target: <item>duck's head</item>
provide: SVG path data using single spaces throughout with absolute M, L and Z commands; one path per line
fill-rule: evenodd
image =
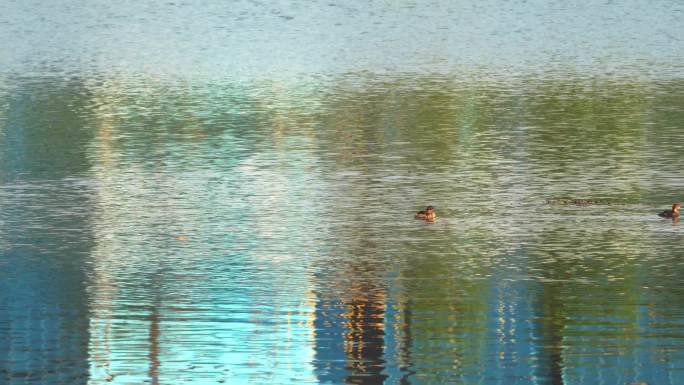
M 673 213 L 679 214 L 679 210 L 681 206 L 682 205 L 678 202 L 677 202 L 673 204 L 672 209 Z

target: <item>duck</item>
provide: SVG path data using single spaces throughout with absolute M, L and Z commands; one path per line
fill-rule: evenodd
M 679 210 L 681 206 L 682 205 L 678 202 L 677 202 L 672 205 L 672 209 L 670 210 L 666 210 L 658 214 L 660 217 L 667 218 L 678 218 L 679 216 Z
M 417 219 L 421 219 L 423 220 L 433 222 L 436 218 L 436 214 L 433 206 L 427 206 L 425 210 L 424 211 L 420 211 L 415 214 L 415 218 Z

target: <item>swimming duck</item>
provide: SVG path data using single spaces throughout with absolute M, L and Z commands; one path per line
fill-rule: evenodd
M 436 214 L 433 206 L 427 206 L 425 210 L 424 211 L 420 211 L 415 214 L 415 218 L 424 220 L 429 221 L 434 221 L 436 218 Z
M 680 202 L 675 202 L 677 203 L 674 203 L 671 210 L 666 210 L 658 214 L 660 216 L 666 218 L 678 218 L 679 214 L 679 210 L 681 206 Z

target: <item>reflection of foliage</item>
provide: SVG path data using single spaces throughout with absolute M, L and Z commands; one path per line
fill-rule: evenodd
M 40 119 L 40 114 L 61 125 L 64 131 L 52 127 L 50 134 L 54 140 L 70 140 L 75 136 L 87 141 L 87 124 L 72 124 L 78 118 L 97 119 L 100 112 L 116 118 L 119 135 L 114 137 L 124 152 L 141 150 L 137 156 L 163 156 L 176 148 L 192 149 L 191 143 L 201 140 L 218 145 L 226 144 L 218 140 L 228 132 L 237 151 L 271 145 L 272 135 L 308 135 L 316 138 L 321 149 L 335 161 L 359 162 L 374 154 L 401 154 L 414 170 L 476 170 L 493 175 L 504 160 L 513 158 L 538 167 L 552 167 L 566 175 L 585 173 L 601 159 L 601 169 L 634 176 L 647 157 L 645 140 L 658 140 L 659 149 L 663 145 L 658 138 L 674 137 L 680 115 L 675 109 L 663 107 L 660 103 L 679 103 L 683 97 L 675 84 L 658 84 L 674 92 L 658 93 L 651 85 L 629 80 L 533 79 L 514 85 L 471 81 L 463 82 L 453 78 L 434 76 L 383 78 L 356 78 L 352 76 L 318 82 L 311 80 L 296 84 L 258 83 L 211 83 L 196 85 L 147 82 L 144 86 L 133 81 L 106 81 L 99 83 L 55 80 L 33 81 L 14 88 L 20 92 L 2 98 L 9 114 Z M 163 143 L 172 147 L 164 151 L 154 147 Z M 652 122 L 658 122 L 658 135 L 654 135 Z M 47 130 L 47 125 L 38 124 L 33 130 Z M 27 114 L 19 113 L 19 108 L 26 108 Z M 27 95 L 21 102 L 18 95 Z
M 90 166 L 86 160 L 87 147 L 94 135 L 88 128 L 88 124 L 93 117 L 87 109 L 91 96 L 85 85 L 77 80 L 57 81 L 50 79 L 34 79 L 20 85 L 13 86 L 0 105 L 6 105 L 6 118 L 0 132 L 4 138 L 0 143 L 4 147 L 0 152 L 0 164 L 9 165 L 0 169 L 0 173 L 24 172 L 26 177 L 48 176 L 52 178 L 71 176 L 87 170 Z M 21 156 L 21 160 L 12 158 Z M 26 158 L 23 153 L 31 155 Z
M 431 362 L 432 370 L 422 369 L 421 374 L 428 382 L 445 383 L 480 372 L 482 363 L 478 362 L 487 349 L 487 336 L 486 323 L 489 307 L 487 301 L 490 289 L 488 281 L 482 278 L 492 271 L 486 261 L 488 257 L 468 247 L 488 240 L 474 231 L 470 236 L 458 237 L 453 234 L 449 237 L 425 239 L 410 245 L 406 252 L 409 256 L 402 268 L 399 284 L 401 292 L 399 309 L 404 314 L 406 333 L 410 338 L 407 349 L 410 360 L 418 363 Z

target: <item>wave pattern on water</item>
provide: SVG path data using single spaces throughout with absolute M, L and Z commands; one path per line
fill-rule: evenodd
M 309 78 L 292 83 L 273 81 L 175 82 L 127 77 L 4 79 L 0 100 L 0 338 L 0 379 L 9 384 L 195 383 L 512 384 L 613 384 L 640 381 L 652 384 L 676 384 L 674 374 L 684 366 L 683 336 L 681 225 L 655 215 L 678 198 L 683 186 L 676 172 L 684 166 L 679 150 L 684 94 L 681 81 L 653 82 L 624 78 L 534 78 L 508 83 L 467 80 L 453 76 L 350 76 Z M 618 206 L 548 205 L 545 200 L 556 195 L 627 202 Z M 436 223 L 415 221 L 412 214 L 429 203 L 437 207 Z
M 4 2 L 0 7 L 1 50 L 13 54 L 0 56 L 0 68 L 11 72 L 40 74 L 59 72 L 69 75 L 87 72 L 146 74 L 152 77 L 171 75 L 183 77 L 282 78 L 310 74 L 339 74 L 362 71 L 374 73 L 420 72 L 425 73 L 491 73 L 507 78 L 529 73 L 561 70 L 576 73 L 626 74 L 662 78 L 681 78 L 683 50 L 681 21 L 684 11 L 681 3 L 662 0 L 627 0 L 619 2 L 588 0 L 580 3 L 538 0 L 510 1 L 485 0 L 476 2 L 452 1 L 369 2 L 356 0 L 342 2 L 324 1 L 203 1 L 201 5 L 185 1 L 126 0 L 114 3 L 98 0 L 86 2 L 25 0 Z

